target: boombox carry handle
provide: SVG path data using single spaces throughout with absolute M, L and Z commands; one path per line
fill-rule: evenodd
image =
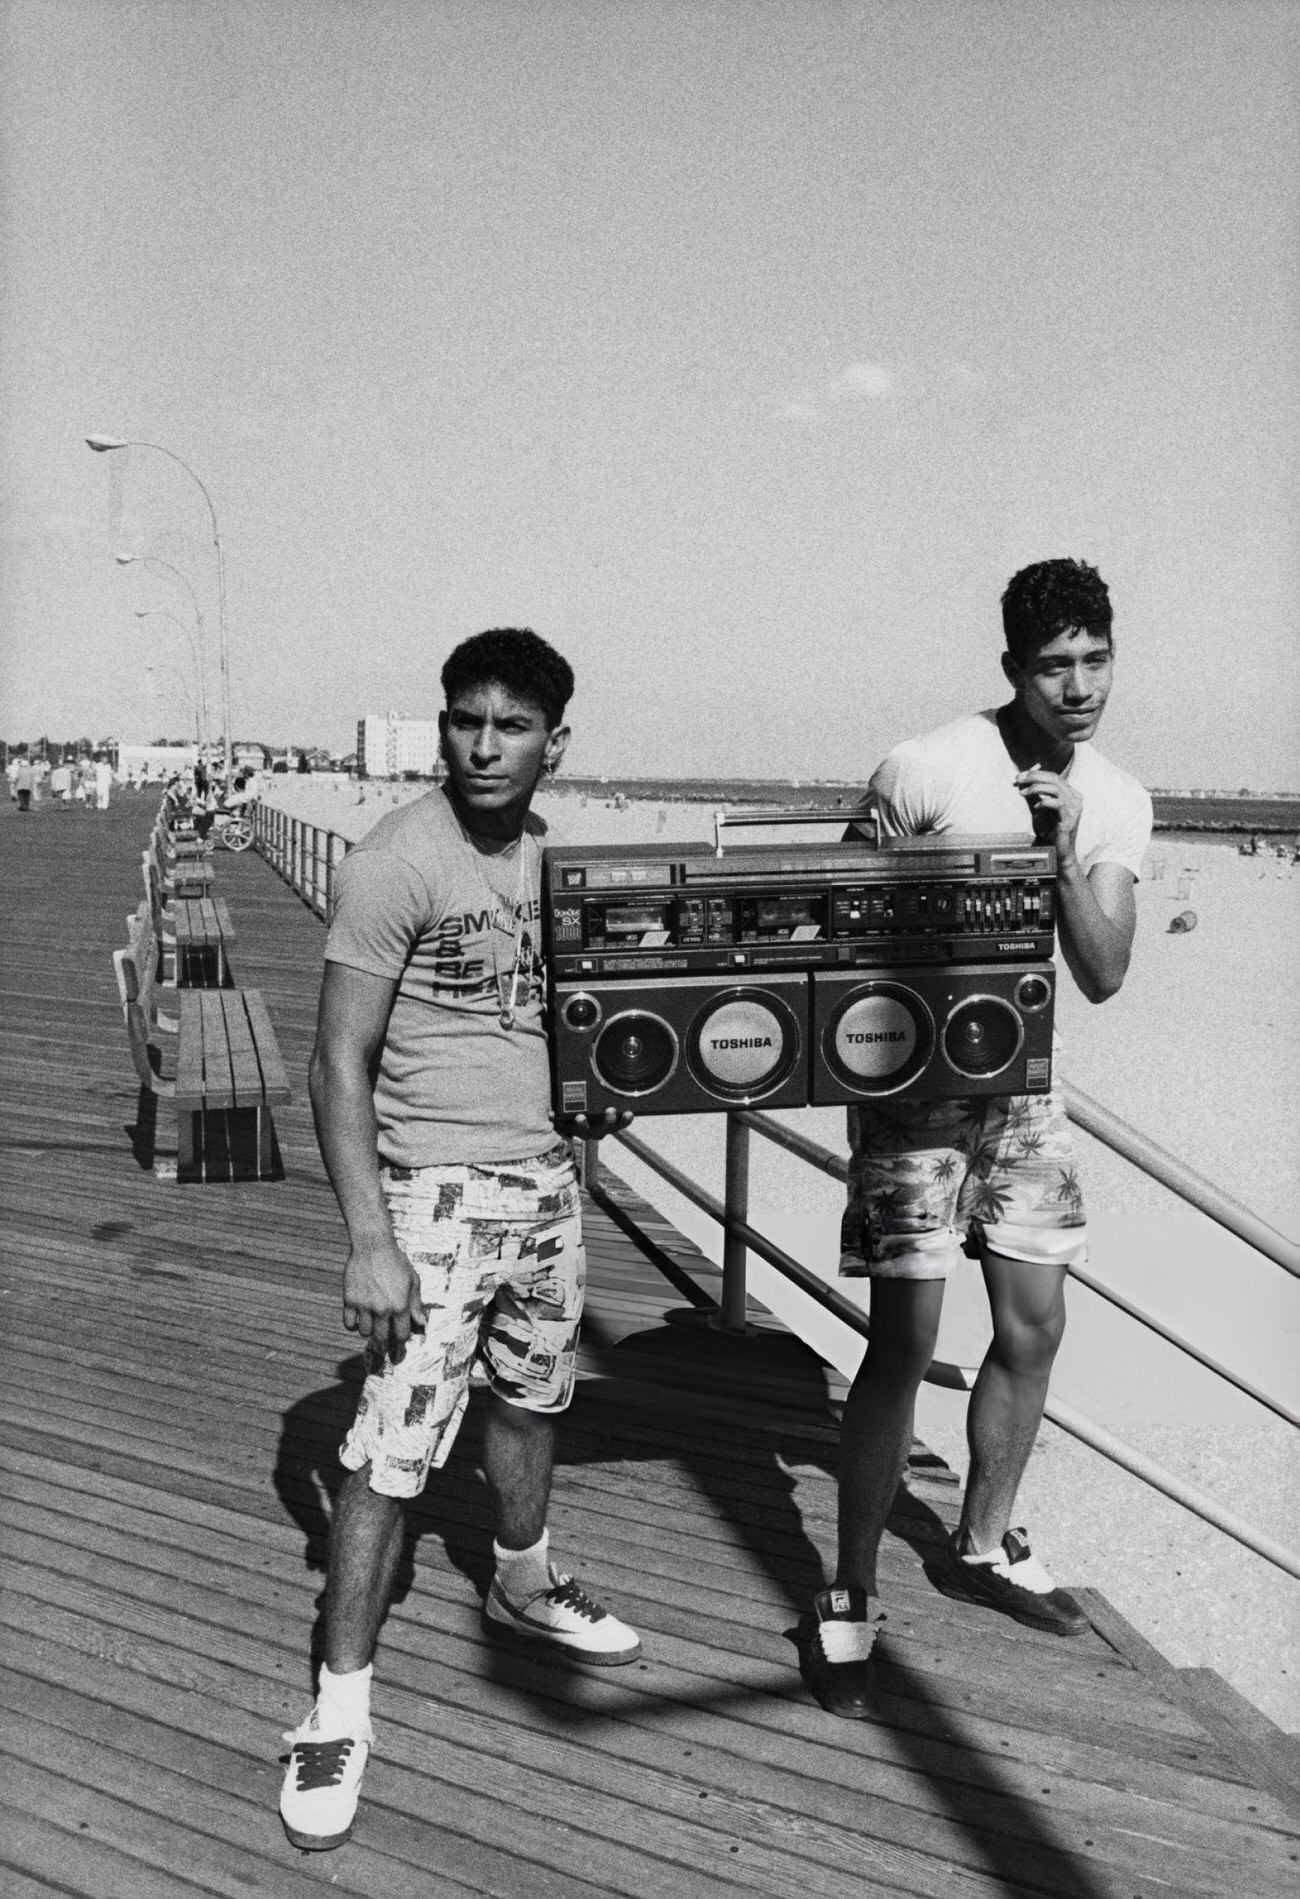
M 832 807 L 743 808 L 732 810 L 721 809 L 714 812 L 715 855 L 721 857 L 723 853 L 722 831 L 725 826 L 754 826 L 841 823 L 845 824 L 870 818 L 874 826 L 876 848 L 881 848 L 882 838 L 879 812 L 874 806 L 865 811 L 847 811 L 839 805 Z

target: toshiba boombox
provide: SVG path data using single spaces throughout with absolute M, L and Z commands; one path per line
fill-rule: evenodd
M 542 921 L 547 965 L 554 1104 L 560 1114 L 599 1114 L 608 1108 L 663 1114 L 1044 1092 L 1050 1087 L 1054 993 L 1055 857 L 1050 847 L 1018 837 L 948 837 L 714 850 L 704 843 L 549 848 L 544 852 Z

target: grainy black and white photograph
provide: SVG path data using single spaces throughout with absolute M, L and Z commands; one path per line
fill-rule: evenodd
M 299 1899 L 327 1889 L 368 1899 L 1282 1899 L 1300 1854 L 1300 0 L 0 0 L 0 1883 L 8 1899 Z

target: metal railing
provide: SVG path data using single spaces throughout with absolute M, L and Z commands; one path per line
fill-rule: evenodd
M 337 866 L 350 848 L 348 840 L 326 827 L 297 818 L 263 800 L 257 806 L 254 815 L 255 847 L 313 911 L 328 923 L 333 907 L 334 879 Z
M 866 1339 L 870 1323 L 859 1307 L 748 1223 L 750 1138 L 754 1132 L 840 1182 L 847 1178 L 847 1162 L 840 1156 L 761 1112 L 739 1111 L 727 1115 L 724 1199 L 720 1201 L 636 1136 L 625 1131 L 610 1137 L 723 1228 L 722 1289 L 715 1320 L 720 1330 L 739 1336 L 746 1331 L 748 1251 L 766 1262 L 815 1303 Z M 1064 1091 L 1070 1118 L 1134 1165 L 1290 1273 L 1300 1277 L 1300 1246 L 1088 1095 L 1067 1083 Z M 1300 1555 L 1247 1523 L 1206 1494 L 1122 1442 L 1065 1403 L 1049 1396 L 1045 1415 L 1060 1428 L 1289 1574 L 1300 1579 Z M 256 848 L 315 913 L 327 921 L 332 912 L 335 871 L 351 844 L 338 833 L 261 802 L 255 812 Z M 1300 1420 L 1294 1412 L 1080 1268 L 1070 1268 L 1071 1275 L 1134 1320 L 1294 1427 Z M 935 1360 L 926 1381 L 949 1389 L 970 1390 L 977 1373 L 971 1369 Z M 585 1144 L 584 1181 L 598 1192 L 598 1142 Z
M 721 1202 L 626 1129 L 610 1137 L 723 1228 L 722 1291 L 715 1320 L 720 1330 L 738 1334 L 745 1328 L 747 1252 L 753 1252 L 820 1306 L 866 1340 L 870 1322 L 858 1306 L 751 1225 L 748 1219 L 748 1137 L 754 1131 L 839 1181 L 847 1180 L 847 1164 L 841 1157 L 760 1112 L 740 1111 L 727 1115 L 727 1200 Z M 1103 1429 L 1064 1402 L 1049 1396 L 1044 1413 L 1054 1424 L 1292 1576 L 1300 1578 L 1300 1555 Z M 1196 1182 L 1203 1209 L 1240 1234 L 1240 1213 L 1285 1253 L 1295 1245 L 1170 1155 L 1167 1179 L 1160 1148 L 1140 1135 L 1130 1144 L 1135 1131 L 1090 1098 L 1070 1088 L 1066 1098 L 1071 1118 L 1091 1127 L 1117 1151 L 1177 1193 L 1184 1177 Z M 1070 1268 L 1071 1275 L 1208 1369 L 1295 1426 L 1297 1415 L 1080 1269 Z M 948 1389 L 971 1390 L 977 1370 L 934 1360 L 925 1381 Z M 585 1143 L 584 1178 L 589 1190 L 599 1191 L 599 1142 Z M 1278 1262 L 1294 1271 L 1288 1256 Z

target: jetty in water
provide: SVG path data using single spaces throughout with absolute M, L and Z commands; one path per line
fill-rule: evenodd
M 918 1444 L 885 1541 L 889 1619 L 875 1719 L 851 1724 L 824 1715 L 800 1682 L 794 1632 L 834 1548 L 837 1389 L 815 1354 L 755 1307 L 752 1338 L 728 1338 L 691 1319 L 716 1301 L 718 1270 L 603 1168 L 586 1210 L 591 1282 L 579 1394 L 561 1429 L 551 1523 L 559 1550 L 643 1636 L 641 1662 L 607 1678 L 498 1652 L 479 1629 L 492 1549 L 473 1418 L 411 1519 L 400 1587 L 376 1660 L 378 1741 L 354 1838 L 334 1854 L 302 1855 L 287 1844 L 276 1812 L 282 1733 L 306 1712 L 336 1456 L 361 1371 L 355 1340 L 341 1326 L 342 1226 L 316 1150 L 306 1088 L 324 926 L 256 853 L 214 856 L 215 888 L 237 924 L 230 978 L 262 992 L 289 1073 L 293 1103 L 275 1108 L 278 1178 L 192 1184 L 175 1179 L 175 1117 L 137 1081 L 113 976 L 158 798 L 127 793 L 105 813 L 1 805 L 3 1006 L 0 1022 L 0 1286 L 3 1290 L 3 1749 L 0 1887 L 12 1899 L 50 1893 L 142 1899 L 237 1893 L 288 1899 L 325 1889 L 383 1899 L 493 1893 L 509 1899 L 722 1899 L 729 1896 L 1138 1899 L 1292 1894 L 1300 1871 L 1296 1744 L 1207 1670 L 1173 1668 L 1094 1591 L 1083 1592 L 1094 1631 L 1066 1643 L 940 1596 L 924 1567 L 958 1517 L 955 1477 Z

